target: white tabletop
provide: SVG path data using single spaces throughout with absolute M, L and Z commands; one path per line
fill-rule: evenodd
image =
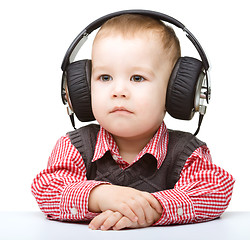
M 52 239 L 69 240 L 87 239 L 94 240 L 96 239 L 101 240 L 110 240 L 114 239 L 125 240 L 139 239 L 148 240 L 157 239 L 180 240 L 178 239 L 187 240 L 185 239 L 200 240 L 214 240 L 218 239 L 223 240 L 250 240 L 250 212 L 227 212 L 223 214 L 221 218 L 209 222 L 194 224 L 178 225 L 170 226 L 152 227 L 140 229 L 130 229 L 118 231 L 111 231 L 89 230 L 87 223 L 72 223 L 47 220 L 41 212 L 0 212 L 0 239 L 3 240 L 28 239 L 37 240 L 41 239 L 48 240 Z

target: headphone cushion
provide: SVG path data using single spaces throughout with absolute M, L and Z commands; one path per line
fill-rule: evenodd
M 167 90 L 166 101 L 166 110 L 172 117 L 183 120 L 189 120 L 193 118 L 194 112 L 194 101 L 197 83 L 200 75 L 202 71 L 203 65 L 201 61 L 197 59 L 189 57 L 181 57 L 177 61 L 170 77 Z
M 91 121 L 95 120 L 95 118 L 92 111 L 91 100 L 91 91 L 90 87 L 91 79 L 91 75 L 92 65 L 91 60 L 85 59 L 86 60 L 82 60 L 74 62 L 68 65 L 67 70 L 66 68 L 67 74 L 67 82 L 70 100 L 73 108 L 73 110 L 79 120 L 83 122 Z

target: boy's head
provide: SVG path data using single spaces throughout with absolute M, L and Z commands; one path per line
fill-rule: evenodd
M 160 21 L 146 16 L 125 14 L 108 20 L 101 28 L 97 34 L 93 44 L 92 53 L 92 72 L 91 85 L 92 107 L 95 118 L 100 124 L 115 136 L 124 137 L 136 137 L 141 136 L 150 139 L 158 128 L 163 120 L 166 111 L 165 106 L 167 84 L 173 68 L 180 55 L 180 47 L 178 39 L 172 29 L 164 24 Z
M 103 24 L 96 36 L 94 42 L 106 36 L 113 36 L 120 35 L 124 38 L 131 38 L 138 37 L 145 38 L 143 37 L 149 38 L 153 38 L 159 41 L 159 43 L 162 47 L 163 52 L 169 57 L 168 64 L 172 64 L 173 66 L 181 55 L 181 51 L 179 41 L 173 29 L 169 26 L 164 24 L 164 23 L 157 19 L 143 15 L 133 14 L 125 14 L 120 16 L 112 18 Z

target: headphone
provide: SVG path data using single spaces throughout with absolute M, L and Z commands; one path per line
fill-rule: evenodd
M 208 75 L 209 63 L 204 51 L 198 41 L 190 31 L 180 22 L 172 17 L 159 12 L 144 10 L 126 10 L 112 13 L 104 16 L 91 23 L 83 30 L 80 33 L 71 44 L 66 53 L 61 66 L 63 73 L 62 77 L 61 92 L 62 100 L 65 105 L 67 105 L 67 110 L 74 128 L 75 128 L 74 113 L 81 122 L 86 122 L 95 120 L 92 110 L 91 103 L 91 73 L 92 69 L 91 60 L 87 59 L 74 62 L 75 57 L 84 43 L 87 39 L 88 35 L 98 28 L 108 20 L 114 17 L 126 14 L 138 14 L 148 16 L 171 24 L 183 30 L 198 52 L 201 60 L 191 57 L 180 57 L 177 61 L 172 71 L 167 88 L 166 101 L 166 110 L 173 118 L 184 120 L 191 120 L 196 112 L 200 113 L 198 127 L 194 135 L 198 134 L 203 117 L 206 112 L 206 106 L 204 103 L 205 98 L 208 105 L 211 95 L 211 90 L 210 81 Z

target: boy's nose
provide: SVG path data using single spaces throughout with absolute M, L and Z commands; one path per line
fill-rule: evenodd
M 127 87 L 126 84 L 122 83 L 116 83 L 113 88 L 112 95 L 113 98 L 127 98 L 129 96 L 129 92 Z
M 113 94 L 114 99 L 115 98 L 119 97 L 126 98 L 127 97 L 126 94 Z

